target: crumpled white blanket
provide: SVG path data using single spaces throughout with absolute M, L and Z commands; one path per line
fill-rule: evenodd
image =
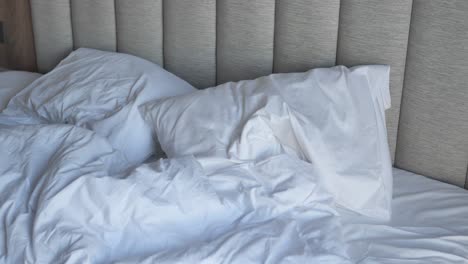
M 161 160 L 128 171 L 120 153 L 115 151 L 105 139 L 88 130 L 66 125 L 26 125 L 22 126 L 0 126 L 0 218 L 2 225 L 0 229 L 0 263 L 349 263 L 346 248 L 341 236 L 341 226 L 330 195 L 322 187 L 314 165 L 286 155 L 268 157 L 261 161 L 236 163 L 223 159 L 209 158 L 197 160 L 192 157 Z

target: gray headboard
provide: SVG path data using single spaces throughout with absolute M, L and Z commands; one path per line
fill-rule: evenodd
M 200 88 L 212 86 L 223 82 L 249 79 L 275 72 L 305 71 L 311 68 L 338 64 L 351 65 L 376 63 L 392 65 L 391 82 L 392 108 L 387 114 L 389 141 L 396 166 L 468 188 L 467 172 L 468 156 L 468 0 L 252 0 L 31 0 L 32 13 L 38 68 L 43 72 L 50 70 L 74 48 L 87 47 L 133 54 L 155 62 Z

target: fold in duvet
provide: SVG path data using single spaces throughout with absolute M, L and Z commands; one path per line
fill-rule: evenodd
M 330 195 L 322 188 L 315 165 L 284 155 L 271 156 L 255 162 L 234 162 L 224 159 L 183 157 L 176 159 L 164 159 L 129 169 L 120 153 L 115 151 L 106 140 L 88 130 L 66 125 L 32 125 L 22 126 L 0 127 L 0 216 L 1 220 L 0 263 L 348 263 L 347 248 L 343 241 L 341 226 Z

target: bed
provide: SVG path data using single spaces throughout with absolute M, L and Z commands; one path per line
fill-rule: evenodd
M 12 77 L 19 86 L 8 91 L 0 118 L 2 193 L 3 204 L 0 214 L 3 220 L 0 262 L 5 263 L 461 263 L 468 263 L 468 85 L 467 21 L 468 2 L 461 0 L 428 1 L 420 0 L 242 1 L 218 0 L 196 1 L 30 0 L 37 67 L 40 74 L 0 76 L 0 87 L 13 87 Z M 336 91 L 319 93 L 326 87 L 342 87 Z
M 463 189 L 433 180 L 426 177 L 395 168 L 393 172 L 394 180 L 394 190 L 393 217 L 389 223 L 383 223 L 364 221 L 358 219 L 349 214 L 344 216 L 346 237 L 351 241 L 351 248 L 355 247 L 358 253 L 355 257 L 356 263 L 422 263 L 466 263 L 468 245 L 466 220 L 468 215 L 468 208 L 466 204 L 467 194 Z

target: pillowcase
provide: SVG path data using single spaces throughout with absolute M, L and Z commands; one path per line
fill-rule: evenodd
M 391 100 L 389 88 L 389 79 L 390 67 L 381 65 L 360 66 L 349 69 L 342 67 L 336 67 L 331 70 L 323 69 L 316 69 L 305 81 L 297 82 L 287 90 L 280 90 L 285 101 L 292 108 L 291 124 L 302 153 L 308 161 L 316 163 L 322 170 L 324 174 L 323 181 L 327 188 L 333 195 L 337 204 L 341 206 L 367 216 L 384 220 L 389 220 L 391 216 L 391 206 L 393 187 L 392 165 L 388 143 L 385 116 L 385 110 L 391 107 Z
M 384 219 L 389 219 L 391 212 L 392 180 L 391 163 L 387 140 L 384 110 L 390 106 L 389 83 L 389 66 L 372 65 L 349 68 L 342 66 L 325 69 L 316 69 L 303 73 L 275 74 L 249 81 L 232 82 L 186 95 L 150 102 L 141 107 L 144 118 L 152 127 L 168 157 L 191 155 L 198 157 L 216 157 L 225 158 L 235 161 L 260 160 L 270 156 L 285 153 L 315 163 L 327 188 L 333 195 L 337 204 L 367 216 Z
M 41 76 L 41 74 L 37 73 L 18 71 L 8 71 L 4 72 L 0 72 L 0 112 L 7 106 L 9 100 L 15 95 L 28 85 Z
M 272 89 L 265 89 L 270 81 L 266 78 L 255 81 L 241 81 L 237 83 L 229 83 L 213 88 L 204 89 L 191 94 L 170 98 L 148 103 L 140 108 L 145 119 L 154 129 L 154 133 L 158 138 L 164 151 L 169 158 L 193 155 L 197 157 L 219 157 L 226 158 L 230 157 L 230 145 L 242 131 L 242 124 L 256 113 L 273 111 L 276 115 L 285 116 L 287 109 L 281 109 L 286 106 L 278 93 Z M 244 160 L 252 157 L 243 157 Z M 266 134 L 271 133 L 267 130 Z
M 68 123 L 93 130 L 97 133 L 108 138 L 115 149 L 122 151 L 131 164 L 137 164 L 142 162 L 152 154 L 154 149 L 158 149 L 157 144 L 153 141 L 150 128 L 146 126 L 138 110 L 139 105 L 150 100 L 187 93 L 196 90 L 190 84 L 150 62 L 130 55 L 96 50 L 84 48 L 80 48 L 69 55 L 53 70 L 35 81 L 12 99 L 2 114 L 20 119 L 22 117 L 33 116 L 45 123 Z

